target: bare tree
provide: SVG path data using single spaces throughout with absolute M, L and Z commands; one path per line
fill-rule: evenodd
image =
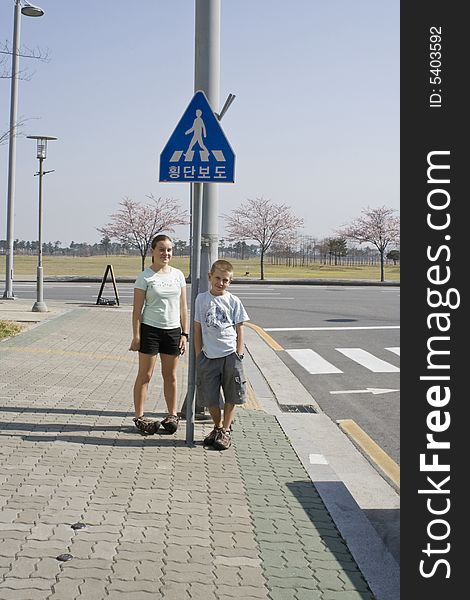
M 287 236 L 293 237 L 296 233 L 296 228 L 303 226 L 303 219 L 295 216 L 291 211 L 290 207 L 284 204 L 275 204 L 269 199 L 260 198 L 249 199 L 238 208 L 233 210 L 231 215 L 224 215 L 227 220 L 226 227 L 228 240 L 253 240 L 259 243 L 260 249 L 260 262 L 261 280 L 264 280 L 264 258 L 265 254 L 273 242 L 279 242 Z
M 7 57 L 12 56 L 13 52 L 7 41 L 3 41 L 0 45 L 0 79 L 12 79 L 12 73 L 6 66 Z M 30 118 L 21 117 L 7 130 L 0 133 L 0 146 L 9 141 L 11 136 L 19 137 L 23 134 L 21 129 Z M 25 48 L 18 52 L 18 56 L 24 58 L 31 58 L 45 62 L 49 62 L 48 51 L 43 51 L 38 48 L 35 49 Z M 24 80 L 29 81 L 32 77 L 34 73 L 30 73 L 26 70 L 21 70 L 16 75 L 18 80 Z
M 398 216 L 395 216 L 396 210 L 384 206 L 375 208 L 368 207 L 361 211 L 363 216 L 357 218 L 349 225 L 343 226 L 335 231 L 341 237 L 363 243 L 371 243 L 376 247 L 380 255 L 380 281 L 384 282 L 384 254 L 387 248 L 390 243 L 399 242 L 400 236 L 400 220 Z
M 33 120 L 29 118 L 20 117 L 16 122 L 15 126 L 11 130 L 13 136 L 20 137 L 24 136 L 22 129 L 27 121 Z M 0 133 L 0 146 L 7 143 L 10 139 L 10 128 L 9 130 Z
M 0 79 L 7 79 L 12 77 L 11 73 L 5 65 L 7 61 L 7 57 L 13 55 L 13 49 L 9 46 L 8 41 L 5 41 L 0 44 Z M 23 50 L 20 49 L 17 55 L 22 58 L 29 58 L 41 61 L 46 63 L 50 61 L 48 53 L 48 50 L 42 50 L 38 48 L 32 49 L 25 46 Z M 34 73 L 30 73 L 26 70 L 17 71 L 17 78 L 21 80 L 25 80 L 29 81 L 32 77 Z
M 176 200 L 168 198 L 164 199 L 160 198 L 155 199 L 153 195 L 146 195 L 152 203 L 141 204 L 127 197 L 119 203 L 121 207 L 117 212 L 111 215 L 111 222 L 105 226 L 96 230 L 103 235 L 137 249 L 140 252 L 142 271 L 145 267 L 145 259 L 148 253 L 153 237 L 161 232 L 174 232 L 174 225 L 185 225 L 189 223 L 187 211 L 180 208 Z

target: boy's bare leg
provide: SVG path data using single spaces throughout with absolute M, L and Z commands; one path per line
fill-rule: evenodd
M 229 431 L 234 418 L 234 414 L 236 405 L 232 403 L 225 402 L 224 406 L 223 423 L 223 428 L 225 431 Z
M 208 407 L 208 410 L 213 420 L 214 424 L 215 427 L 220 428 L 222 427 L 222 413 L 220 408 L 218 407 Z
M 173 415 L 177 415 L 177 374 L 178 356 L 172 355 L 162 354 L 160 355 L 161 363 L 161 368 L 163 380 L 163 388 L 165 401 L 167 406 L 168 414 Z
M 148 392 L 148 388 L 153 372 L 156 361 L 156 356 L 144 354 L 139 352 L 139 368 L 133 390 L 135 413 L 135 417 L 138 418 L 144 414 L 144 407 Z

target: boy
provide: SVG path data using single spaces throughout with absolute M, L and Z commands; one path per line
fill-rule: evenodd
M 231 426 L 236 405 L 246 403 L 246 381 L 243 368 L 244 345 L 243 324 L 249 318 L 240 300 L 234 295 L 227 291 L 233 277 L 233 265 L 225 260 L 217 260 L 213 264 L 209 275 L 210 291 L 198 294 L 195 303 L 194 328 L 194 340 L 197 371 L 197 391 L 209 411 L 214 423 L 214 428 L 204 440 L 204 445 L 211 445 L 218 450 L 225 450 L 231 446 Z M 221 387 L 224 395 L 223 417 L 219 402 Z

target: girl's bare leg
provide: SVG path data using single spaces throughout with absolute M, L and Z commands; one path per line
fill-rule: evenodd
M 168 414 L 173 415 L 177 415 L 177 374 L 178 356 L 165 354 L 160 354 L 161 364 L 161 369 L 163 380 L 163 388 L 165 401 L 167 406 Z
M 144 354 L 139 352 L 139 367 L 133 390 L 134 399 L 135 417 L 141 417 L 144 413 L 144 407 L 148 394 L 148 387 L 152 376 L 156 361 L 156 355 L 152 356 L 153 355 Z

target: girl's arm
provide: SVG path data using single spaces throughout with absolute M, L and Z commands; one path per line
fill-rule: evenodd
M 182 332 L 189 333 L 188 327 L 189 325 L 188 313 L 186 293 L 186 287 L 182 287 L 180 291 L 180 320 L 181 328 Z M 179 347 L 181 353 L 185 353 L 187 338 L 181 335 Z
M 132 316 L 132 325 L 133 335 L 129 350 L 133 351 L 139 351 L 140 347 L 140 333 L 141 315 L 145 300 L 145 291 L 137 288 L 135 288 L 134 291 L 133 309 Z

